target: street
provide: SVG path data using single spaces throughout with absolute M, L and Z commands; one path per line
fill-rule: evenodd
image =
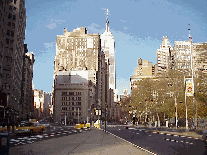
M 121 138 L 122 138 L 139 146 L 160 155 L 172 154 L 189 155 L 193 155 L 197 154 L 198 155 L 202 155 L 207 154 L 207 150 L 206 150 L 204 142 L 200 139 L 196 138 L 195 140 L 193 137 L 187 136 L 181 136 L 174 134 L 162 134 L 164 133 L 159 134 L 156 132 L 151 132 L 151 130 L 147 129 L 144 127 L 128 126 L 128 129 L 126 129 L 126 126 L 120 125 L 115 125 L 113 126 L 108 126 L 107 131 L 108 131 L 116 135 Z
M 46 140 L 54 138 L 56 138 L 72 134 L 75 134 L 79 132 L 84 132 L 89 130 L 90 129 L 76 130 L 75 130 L 73 126 L 66 127 L 56 126 L 51 126 L 53 127 L 47 129 L 42 133 L 44 134 L 36 133 L 32 134 L 31 136 L 27 135 L 12 135 L 10 138 L 10 147 L 12 147 L 22 145 L 34 143 L 42 140 Z

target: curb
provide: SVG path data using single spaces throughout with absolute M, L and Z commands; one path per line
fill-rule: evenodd
M 136 147 L 136 148 L 149 153 L 153 155 L 158 155 L 148 150 L 143 148 L 138 145 L 134 144 L 133 143 L 122 138 L 110 132 L 106 131 L 105 130 L 100 128 L 99 130 L 101 130 L 107 133 L 112 135 L 117 138 L 119 138 L 119 139 L 124 141 L 127 142 L 135 147 Z

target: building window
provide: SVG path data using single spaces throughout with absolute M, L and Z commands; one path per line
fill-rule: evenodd
M 74 105 L 74 102 L 72 102 L 72 105 Z
M 12 27 L 11 26 L 11 22 L 8 22 L 8 26 Z
M 66 96 L 67 94 L 67 92 L 62 92 L 62 96 Z
M 16 20 L 16 15 L 13 15 L 13 20 Z
M 7 44 L 11 43 L 10 42 L 10 40 L 8 39 L 6 39 Z
M 72 107 L 72 110 L 74 110 L 74 107 Z
M 14 37 L 14 33 L 15 32 L 11 31 L 11 37 Z
M 69 95 L 74 95 L 74 92 L 69 92 Z
M 10 36 L 10 30 L 7 30 L 7 35 Z
M 17 0 L 14 0 L 14 4 L 16 4 Z

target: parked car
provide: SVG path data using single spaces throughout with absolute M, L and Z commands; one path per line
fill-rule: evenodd
M 204 130 L 203 133 L 202 138 L 206 145 L 207 143 L 207 130 Z
M 28 134 L 32 135 L 34 133 L 39 133 L 37 132 L 42 133 L 43 133 L 44 129 L 45 131 L 45 126 L 40 124 L 39 122 L 28 122 L 26 123 L 24 124 L 26 125 L 19 127 L 17 127 L 14 132 L 16 134 Z
M 50 128 L 50 126 L 49 122 L 45 122 L 43 121 L 39 123 L 45 126 L 45 128 Z

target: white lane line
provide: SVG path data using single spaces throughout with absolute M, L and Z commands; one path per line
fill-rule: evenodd
M 33 139 L 38 139 L 36 138 L 30 138 Z

